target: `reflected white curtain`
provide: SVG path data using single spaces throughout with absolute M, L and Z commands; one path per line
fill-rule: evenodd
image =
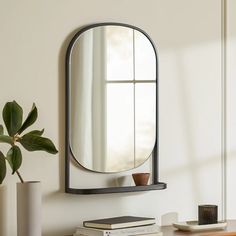
M 97 28 L 87 31 L 86 34 L 82 34 L 79 38 L 77 43 L 75 43 L 73 53 L 71 56 L 71 60 L 73 63 L 71 74 L 71 125 L 70 129 L 71 133 L 71 147 L 73 153 L 80 163 L 90 169 L 105 171 L 106 167 L 106 51 L 105 28 Z

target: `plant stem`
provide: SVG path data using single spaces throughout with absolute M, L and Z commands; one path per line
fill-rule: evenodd
M 21 175 L 20 175 L 19 171 L 16 171 L 17 174 L 22 184 L 23 182 L 24 184 L 24 181 Z

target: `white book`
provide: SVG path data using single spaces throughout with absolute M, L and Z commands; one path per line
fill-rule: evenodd
M 134 236 L 163 236 L 163 233 L 161 232 L 156 233 L 146 234 L 140 234 Z M 133 235 L 132 234 L 132 236 L 133 236 Z
M 161 232 L 157 232 L 159 233 L 144 234 L 130 235 L 127 236 L 163 236 L 163 233 Z M 72 236 L 89 236 L 86 234 L 87 235 L 83 234 L 78 233 L 77 235 L 77 233 Z
M 82 227 L 78 227 L 74 236 L 80 236 L 78 235 L 89 236 L 124 236 L 131 235 L 129 236 L 136 235 L 143 235 L 147 234 L 156 233 L 160 232 L 160 228 L 158 225 L 154 224 L 154 225 L 141 226 L 137 227 L 125 228 L 120 229 L 106 230 L 91 228 Z

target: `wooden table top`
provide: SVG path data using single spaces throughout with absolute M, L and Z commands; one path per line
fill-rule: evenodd
M 228 220 L 227 222 L 227 226 L 225 230 L 217 230 L 197 232 L 189 232 L 181 231 L 177 229 L 172 226 L 162 226 L 161 228 L 162 233 L 163 231 L 163 236 L 188 236 L 186 235 L 193 236 L 214 236 L 212 235 L 221 236 L 236 236 L 236 220 Z

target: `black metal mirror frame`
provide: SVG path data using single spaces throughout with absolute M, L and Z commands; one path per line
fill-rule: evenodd
M 128 24 L 118 23 L 110 23 L 100 23 L 89 25 L 83 28 L 76 33 L 70 42 L 66 54 L 65 66 L 66 86 L 66 94 L 65 98 L 66 100 L 65 107 L 66 105 L 65 134 L 65 192 L 75 194 L 92 194 L 109 193 L 132 192 L 144 191 L 153 190 L 159 190 L 164 189 L 167 187 L 166 183 L 159 182 L 158 169 L 159 165 L 158 158 L 159 160 L 158 153 L 158 107 L 158 59 L 156 50 L 155 45 L 147 33 L 137 27 Z M 152 184 L 144 186 L 134 186 L 116 187 L 79 189 L 73 188 L 70 187 L 70 166 L 71 158 L 75 159 L 71 151 L 69 138 L 70 136 L 70 83 L 70 58 L 73 47 L 74 44 L 80 35 L 86 31 L 92 28 L 103 26 L 121 26 L 130 28 L 138 31 L 145 35 L 149 40 L 153 48 L 155 53 L 156 63 L 156 139 L 154 147 L 152 153 Z M 79 162 L 76 160 L 77 164 Z

